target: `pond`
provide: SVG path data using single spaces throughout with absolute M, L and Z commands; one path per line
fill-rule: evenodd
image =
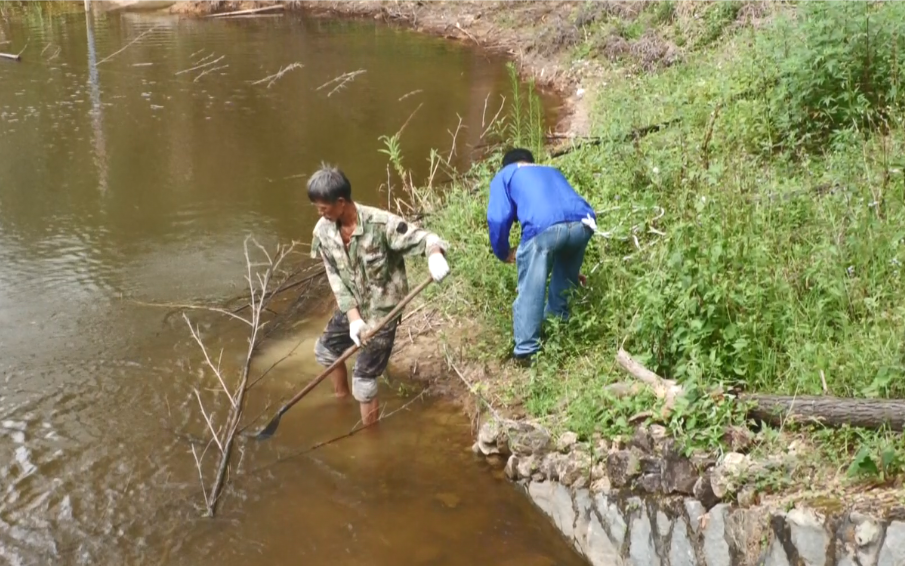
M 336 403 L 325 384 L 286 416 L 277 436 L 263 444 L 240 440 L 229 490 L 216 519 L 201 518 L 202 493 L 189 444 L 179 430 L 203 435 L 205 427 L 192 390 L 207 394 L 216 384 L 199 376 L 203 359 L 182 318 L 142 303 L 198 303 L 242 294 L 245 265 L 242 243 L 248 233 L 267 245 L 294 240 L 307 244 L 317 215 L 305 197 L 304 180 L 323 160 L 344 168 L 360 202 L 384 207 L 405 196 L 386 190 L 388 160 L 380 137 L 400 131 L 404 161 L 421 179 L 428 174 L 429 148 L 438 148 L 458 167 L 465 163 L 509 88 L 503 61 L 478 50 L 370 22 L 311 18 L 298 14 L 226 20 L 192 20 L 156 14 L 93 13 L 29 3 L 24 7 L 0 6 L 0 51 L 23 51 L 23 62 L 0 61 L 0 356 L 3 383 L 0 406 L 0 562 L 18 564 L 475 564 L 565 565 L 583 563 L 526 498 L 470 452 L 471 426 L 458 410 L 436 400 L 415 403 L 370 432 L 294 457 L 300 449 L 349 430 L 358 418 L 355 403 Z M 301 319 L 264 350 L 268 356 L 300 342 L 299 353 L 273 371 L 256 402 L 278 404 L 319 372 L 310 349 L 326 318 L 318 313 Z M 229 365 L 244 353 L 241 339 L 222 318 L 192 316 Z M 384 397 L 392 411 L 408 401 L 388 390 Z

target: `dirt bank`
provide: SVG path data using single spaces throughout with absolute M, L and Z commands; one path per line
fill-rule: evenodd
M 571 64 L 568 43 L 562 40 L 562 35 L 575 27 L 572 14 L 585 3 L 570 1 L 546 2 L 522 1 L 471 1 L 441 2 L 362 0 L 353 2 L 332 0 L 283 2 L 289 9 L 302 10 L 315 17 L 356 17 L 377 19 L 390 24 L 402 25 L 420 32 L 477 45 L 482 48 L 504 53 L 516 63 L 524 77 L 534 78 L 540 88 L 555 92 L 562 101 L 557 136 L 582 136 L 588 134 L 590 101 L 588 85 L 599 73 L 597 66 L 589 62 Z M 204 2 L 190 1 L 178 3 L 170 8 L 171 12 L 189 16 L 258 8 L 278 3 L 269 1 L 224 1 Z

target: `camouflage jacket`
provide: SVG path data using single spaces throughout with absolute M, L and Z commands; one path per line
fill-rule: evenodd
M 324 260 L 327 275 L 339 309 L 345 313 L 357 306 L 361 317 L 370 324 L 377 321 L 388 314 L 408 292 L 404 256 L 426 255 L 431 248 L 436 246 L 445 252 L 448 245 L 433 233 L 411 225 L 398 216 L 383 210 L 356 203 L 358 214 L 358 223 L 351 237 L 348 252 L 343 244 L 338 224 L 321 218 L 314 228 L 311 249 L 311 258 L 317 258 L 319 253 Z

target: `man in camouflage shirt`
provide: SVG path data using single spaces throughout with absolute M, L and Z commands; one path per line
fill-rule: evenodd
M 430 274 L 436 282 L 448 275 L 449 268 L 444 255 L 448 246 L 437 235 L 406 223 L 402 218 L 383 210 L 355 203 L 351 197 L 351 184 L 340 169 L 324 165 L 307 182 L 308 195 L 321 217 L 313 230 L 312 258 L 323 257 L 329 282 L 336 299 L 337 308 L 315 346 L 315 357 L 321 365 L 330 366 L 353 344 L 361 346 L 361 334 L 391 312 L 408 292 L 404 256 L 427 255 Z M 359 353 L 353 369 L 352 394 L 360 404 L 363 425 L 371 424 L 378 419 L 377 380 L 385 371 L 392 351 L 399 317 L 369 337 Z M 342 364 L 331 376 L 336 396 L 342 398 L 349 395 L 347 368 Z

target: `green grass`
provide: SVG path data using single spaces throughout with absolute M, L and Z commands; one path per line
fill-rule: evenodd
M 513 394 L 534 417 L 547 418 L 583 436 L 629 434 L 631 416 L 659 405 L 650 395 L 616 400 L 603 387 L 624 379 L 612 361 L 620 344 L 656 373 L 680 381 L 690 393 L 664 424 L 691 449 L 721 450 L 725 426 L 744 423 L 744 408 L 734 399 L 707 395 L 717 385 L 738 385 L 748 391 L 784 394 L 821 394 L 824 380 L 831 395 L 859 397 L 902 397 L 905 392 L 905 287 L 900 267 L 905 259 L 905 117 L 898 73 L 900 35 L 905 35 L 905 7 L 892 3 L 811 3 L 758 28 L 731 25 L 744 6 L 739 2 L 709 10 L 681 64 L 653 73 L 630 74 L 596 92 L 595 133 L 605 141 L 553 161 L 598 211 L 598 227 L 612 237 L 594 237 L 583 265 L 590 285 L 574 294 L 571 322 L 551 325 L 539 362 Z M 444 204 L 431 219 L 432 228 L 454 242 L 450 260 L 456 274 L 449 304 L 461 315 L 478 320 L 487 332 L 471 354 L 485 359 L 505 355 L 511 344 L 511 304 L 515 297 L 516 271 L 490 255 L 485 218 L 488 185 L 500 157 L 479 163 L 444 197 Z M 899 434 L 807 428 L 823 463 L 841 466 L 852 478 L 885 481 L 900 471 L 905 448 Z M 650 25 L 678 26 L 672 3 L 647 8 Z M 634 143 L 622 140 L 632 129 L 677 119 L 675 123 Z M 769 447 L 774 430 L 760 433 L 763 445 Z M 845 30 L 846 46 L 838 47 L 838 29 Z

